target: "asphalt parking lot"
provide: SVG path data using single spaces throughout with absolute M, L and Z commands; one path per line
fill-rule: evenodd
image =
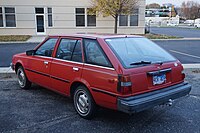
M 151 27 L 150 30 L 151 33 L 158 34 L 163 34 L 173 36 L 179 37 L 190 38 L 200 38 L 200 29 L 192 28 L 188 28 L 172 27 Z
M 200 45 L 200 39 L 198 40 L 154 40 L 155 43 L 162 47 L 173 55 L 178 59 L 184 64 L 200 63 L 200 51 L 199 53 Z M 27 50 L 30 50 L 34 48 L 38 43 L 10 43 L 5 44 L 1 43 L 0 46 L 0 67 L 9 67 L 10 64 L 12 60 L 12 56 L 15 54 L 19 53 L 24 52 Z
M 16 79 L 12 78 L 4 77 L 0 75 L 0 132 L 6 133 L 7 132 L 21 133 L 28 132 L 59 132 L 63 133 L 70 132 L 96 132 L 94 133 L 103 132 L 105 133 L 110 132 L 119 132 L 117 133 L 126 132 L 159 133 L 184 133 L 200 133 L 200 90 L 200 86 L 199 82 L 200 78 L 200 69 L 188 69 L 184 72 L 186 72 L 187 76 L 187 80 L 193 87 L 191 92 L 189 96 L 176 100 L 172 106 L 159 106 L 152 109 L 135 114 L 131 116 L 126 114 L 106 109 L 100 108 L 95 118 L 91 120 L 85 120 L 79 117 L 74 111 L 72 101 L 68 98 L 57 94 L 44 88 L 35 85 L 29 90 L 24 90 L 20 89 L 17 83 Z

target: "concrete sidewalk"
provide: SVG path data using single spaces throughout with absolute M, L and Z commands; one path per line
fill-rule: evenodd
M 47 36 L 33 36 L 28 40 L 25 42 L 29 43 L 38 43 L 43 41 Z

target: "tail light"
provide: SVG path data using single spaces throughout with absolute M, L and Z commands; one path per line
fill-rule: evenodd
M 119 75 L 118 78 L 118 92 L 122 94 L 131 94 L 132 92 L 132 84 L 130 76 L 125 76 Z

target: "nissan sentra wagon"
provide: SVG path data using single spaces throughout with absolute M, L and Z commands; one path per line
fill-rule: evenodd
M 143 37 L 127 35 L 104 35 L 74 34 L 76 35 L 60 36 L 50 36 L 35 48 L 24 53 L 14 55 L 11 64 L 17 75 L 19 84 L 22 89 L 26 89 L 30 88 L 32 83 L 34 83 L 49 89 L 73 98 L 74 105 L 75 109 L 80 116 L 87 119 L 92 118 L 94 115 L 98 106 L 120 111 L 131 114 L 145 110 L 154 107 L 154 106 L 168 103 L 175 99 L 188 95 L 191 90 L 191 87 L 188 83 L 184 82 L 185 75 L 183 72 L 183 67 L 179 61 L 167 52 L 151 41 Z

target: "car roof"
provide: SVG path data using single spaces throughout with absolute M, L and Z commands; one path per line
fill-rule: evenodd
M 95 39 L 100 38 L 104 39 L 109 38 L 120 38 L 131 37 L 136 38 L 141 37 L 143 36 L 134 35 L 130 35 L 120 34 L 122 35 L 118 34 L 101 34 L 91 33 L 93 34 L 89 33 L 91 34 L 85 33 L 78 33 L 76 34 L 72 34 L 64 35 L 60 35 L 48 36 L 51 37 L 69 37 L 82 38 L 86 38 Z

